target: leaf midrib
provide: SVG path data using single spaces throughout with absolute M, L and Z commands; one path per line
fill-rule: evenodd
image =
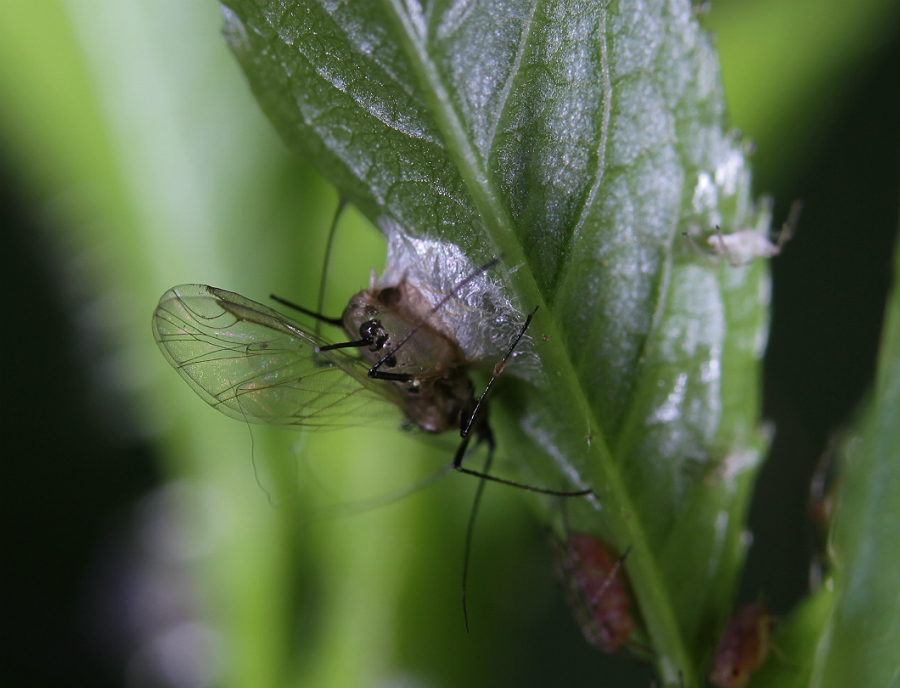
M 606 499 L 602 507 L 612 514 L 629 514 L 629 518 L 612 517 L 610 525 L 615 535 L 631 545 L 633 553 L 626 565 L 639 598 L 645 622 L 659 656 L 659 668 L 662 680 L 677 682 L 680 674 L 688 686 L 694 683 L 693 667 L 679 630 L 671 602 L 648 545 L 645 534 L 605 441 L 598 437 L 589 448 L 592 483 L 603 487 L 594 489 Z M 400 0 L 382 0 L 397 28 L 402 47 L 411 61 L 437 125 L 469 191 L 486 229 L 508 264 L 527 264 L 524 251 L 513 231 L 511 219 L 489 180 L 484 162 L 467 135 L 460 118 L 410 17 Z M 580 417 L 589 417 L 592 427 L 602 427 L 594 417 L 553 318 L 547 318 L 542 327 L 550 333 L 536 345 L 544 351 L 541 359 L 547 369 L 547 378 L 554 380 L 558 396 L 577 406 Z M 523 301 L 546 308 L 546 303 L 530 270 L 517 270 L 511 277 Z

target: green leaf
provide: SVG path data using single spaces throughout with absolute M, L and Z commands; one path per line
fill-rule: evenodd
M 835 518 L 833 541 L 836 597 L 835 607 L 821 644 L 811 686 L 825 687 L 853 685 L 862 688 L 884 688 L 897 685 L 900 680 L 900 563 L 898 559 L 900 536 L 900 284 L 895 282 L 888 304 L 873 396 L 855 432 L 850 435 L 844 445 L 841 486 Z M 900 267 L 900 252 L 895 257 L 895 275 Z
M 507 268 L 501 276 L 511 301 L 520 309 L 541 307 L 531 331 L 543 370 L 507 408 L 503 433 L 511 452 L 544 480 L 565 477 L 593 487 L 598 498 L 571 507 L 574 527 L 592 531 L 619 549 L 633 548 L 626 566 L 663 680 L 693 685 L 728 610 L 745 549 L 741 539 L 748 494 L 768 441 L 758 427 L 758 366 L 765 340 L 769 276 L 761 260 L 736 267 L 701 255 L 712 229 L 768 231 L 768 213 L 756 217 L 749 200 L 749 175 L 741 143 L 727 129 L 715 53 L 686 2 L 640 4 L 635 2 L 419 3 L 388 2 L 361 4 L 228 0 L 225 33 L 261 104 L 288 145 L 317 161 L 322 172 L 390 239 L 437 241 L 448 253 L 459 248 L 474 265 L 500 253 Z M 701 250 L 681 234 L 697 235 Z

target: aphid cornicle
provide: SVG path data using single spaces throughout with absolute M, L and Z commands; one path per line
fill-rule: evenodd
M 481 396 L 476 399 L 467 361 L 453 335 L 436 315 L 456 291 L 499 262 L 493 260 L 462 279 L 451 292 L 432 307 L 418 289 L 404 279 L 394 286 L 376 287 L 374 272 L 369 288 L 353 295 L 341 318 L 328 318 L 281 299 L 276 300 L 320 320 L 343 328 L 351 341 L 331 344 L 274 310 L 229 291 L 203 285 L 181 285 L 164 293 L 153 316 L 153 334 L 164 356 L 202 399 L 226 415 L 248 422 L 309 427 L 335 427 L 355 424 L 372 401 L 388 402 L 401 409 L 408 419 L 425 431 L 435 433 L 457 428 L 463 436 L 451 466 L 456 470 L 484 479 L 552 495 L 571 496 L 588 494 L 591 490 L 561 491 L 529 486 L 461 466 L 472 434 L 493 450 L 494 444 L 483 401 L 526 331 L 533 314 L 528 315 Z

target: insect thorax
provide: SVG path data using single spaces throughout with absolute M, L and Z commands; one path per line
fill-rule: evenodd
M 373 343 L 360 349 L 364 359 L 374 366 L 416 327 L 415 333 L 378 368 L 383 373 L 410 375 L 410 380 L 384 382 L 396 386 L 400 393 L 404 410 L 412 421 L 428 432 L 439 432 L 460 427 L 460 418 L 467 418 L 474 406 L 473 386 L 468 378 L 468 365 L 458 344 L 435 314 L 429 314 L 431 306 L 415 288 L 403 279 L 397 286 L 362 290 L 351 298 L 343 315 L 343 324 L 348 336 L 355 340 L 371 339 Z

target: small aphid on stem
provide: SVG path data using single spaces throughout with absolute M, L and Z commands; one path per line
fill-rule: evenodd
M 758 258 L 771 258 L 779 255 L 787 241 L 793 236 L 802 208 L 802 202 L 796 200 L 791 207 L 788 218 L 783 224 L 776 240 L 773 241 L 768 233 L 757 228 L 748 227 L 726 233 L 717 225 L 714 233 L 707 237 L 706 241 L 715 258 L 727 260 L 734 268 Z M 689 232 L 683 232 L 683 236 L 688 239 L 697 251 L 706 256 Z
M 636 625 L 629 612 L 631 600 L 620 572 L 622 565 L 629 552 L 625 551 L 621 557 L 614 559 L 603 544 L 594 536 L 581 533 L 569 533 L 567 541 L 563 542 L 554 536 L 557 553 L 557 572 L 577 621 L 588 643 L 606 653 L 614 652 L 629 640 Z
M 765 662 L 772 647 L 771 637 L 774 626 L 774 618 L 766 606 L 760 603 L 753 603 L 742 608 L 732 617 L 725 629 L 714 656 L 712 669 L 709 675 L 710 681 L 720 688 L 743 688 L 747 685 L 751 674 L 761 668 Z

